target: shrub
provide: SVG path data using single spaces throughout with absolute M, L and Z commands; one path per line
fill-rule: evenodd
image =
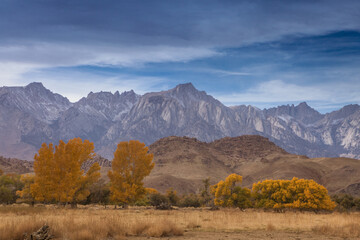
M 341 211 L 347 211 L 354 210 L 359 211 L 360 209 L 360 198 L 356 198 L 348 194 L 337 194 L 332 196 L 332 200 L 336 202 L 337 205 L 337 209 Z
M 201 206 L 201 200 L 198 196 L 194 194 L 189 194 L 191 195 L 186 195 L 180 200 L 179 205 L 181 207 L 194 207 L 196 208 Z
M 6 175 L 1 175 L 0 178 L 0 203 L 11 204 L 11 203 L 15 203 L 17 198 L 16 192 L 22 189 L 23 188 L 23 184 L 20 180 L 20 175 L 10 174 Z
M 167 197 L 169 201 L 172 206 L 177 206 L 180 199 L 177 195 L 177 193 L 174 189 L 173 191 L 173 188 L 169 188 L 171 189 L 168 189 L 166 193 L 166 197 Z
M 155 206 L 156 209 L 164 210 L 171 209 L 171 205 L 167 197 L 159 193 L 155 193 L 150 195 L 150 205 Z

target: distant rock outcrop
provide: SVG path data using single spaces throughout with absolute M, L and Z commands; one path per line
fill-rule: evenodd
M 21 160 L 13 158 L 7 158 L 0 156 L 0 169 L 5 173 L 12 173 L 21 174 L 33 172 L 33 162 L 28 161 L 24 160 Z

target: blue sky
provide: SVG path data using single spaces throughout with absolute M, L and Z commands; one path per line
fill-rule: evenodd
M 139 94 L 170 89 L 180 83 L 192 82 L 195 87 L 208 93 L 227 105 L 251 104 L 260 108 L 266 108 L 284 104 L 296 104 L 305 101 L 314 108 L 323 113 L 338 109 L 347 104 L 360 102 L 360 1 L 290 1 L 231 1 L 227 0 L 219 1 L 93 1 L 33 1 L 1 0 L 0 7 L 0 86 L 22 86 L 34 81 L 41 81 L 46 87 L 75 101 L 93 91 L 124 91 L 132 89 Z

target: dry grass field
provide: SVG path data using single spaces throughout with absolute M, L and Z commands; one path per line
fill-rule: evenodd
M 0 240 L 24 239 L 24 233 L 30 233 L 38 229 L 45 223 L 49 225 L 56 239 L 74 239 L 78 240 L 93 239 L 146 239 L 150 237 L 162 237 L 178 239 L 310 239 L 360 239 L 360 213 L 347 214 L 341 213 L 322 214 L 293 212 L 279 213 L 248 210 L 244 212 L 237 209 L 226 209 L 215 211 L 203 209 L 185 209 L 166 211 L 142 208 L 118 209 L 109 208 L 105 209 L 99 206 L 83 207 L 76 209 L 66 209 L 53 206 L 37 206 L 33 207 L 16 205 L 0 207 Z

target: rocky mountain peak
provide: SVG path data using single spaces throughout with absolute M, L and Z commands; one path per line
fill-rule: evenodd
M 123 99 L 133 102 L 137 101 L 140 97 L 141 96 L 137 94 L 132 90 L 128 91 L 126 91 L 122 92 L 119 96 L 122 100 Z M 119 94 L 118 90 L 117 93 Z M 116 93 L 115 94 L 116 96 Z
M 360 110 L 360 106 L 357 104 L 350 104 L 345 106 L 339 110 L 328 114 L 330 116 L 335 120 L 335 119 L 339 119 L 347 117 Z
M 38 82 L 33 82 L 24 87 L 4 87 L 0 88 L 0 92 L 2 96 L 1 102 L 6 106 L 12 111 L 16 109 L 27 113 L 39 120 L 42 121 L 50 122 L 54 120 L 58 117 L 60 112 L 65 110 L 69 108 L 71 104 L 68 99 L 58 94 L 52 92 L 43 86 L 43 84 Z
M 138 100 L 140 96 L 135 93 L 132 89 L 131 91 L 121 93 L 121 94 L 117 91 L 113 94 L 110 92 L 90 92 L 86 98 L 82 98 L 75 104 L 78 109 L 83 112 L 87 114 L 94 115 L 101 115 L 109 120 L 117 120 L 123 113 L 128 112 L 131 108 Z
M 31 83 L 26 86 L 25 85 L 25 89 L 30 89 L 43 90 L 47 90 L 43 85 L 41 82 L 33 82 Z
M 314 109 L 309 106 L 306 102 L 302 102 L 296 106 L 294 104 L 290 105 L 283 105 L 278 107 L 267 109 L 265 109 L 265 111 L 268 115 L 277 117 L 276 116 L 288 118 L 289 117 L 294 118 L 301 121 L 305 125 L 314 123 L 319 120 L 323 118 L 323 115 L 318 112 Z
M 189 83 L 179 84 L 175 87 L 175 90 L 178 91 L 187 91 L 185 92 L 192 91 L 197 91 L 197 90 L 190 81 Z
M 193 106 L 194 103 L 199 103 L 200 101 L 212 103 L 219 105 L 219 104 L 222 105 L 220 102 L 209 95 L 207 95 L 205 91 L 200 91 L 195 88 L 192 83 L 187 83 L 183 84 L 178 85 L 174 88 L 164 92 L 165 94 L 163 95 L 171 97 L 175 99 L 181 103 L 183 105 Z

